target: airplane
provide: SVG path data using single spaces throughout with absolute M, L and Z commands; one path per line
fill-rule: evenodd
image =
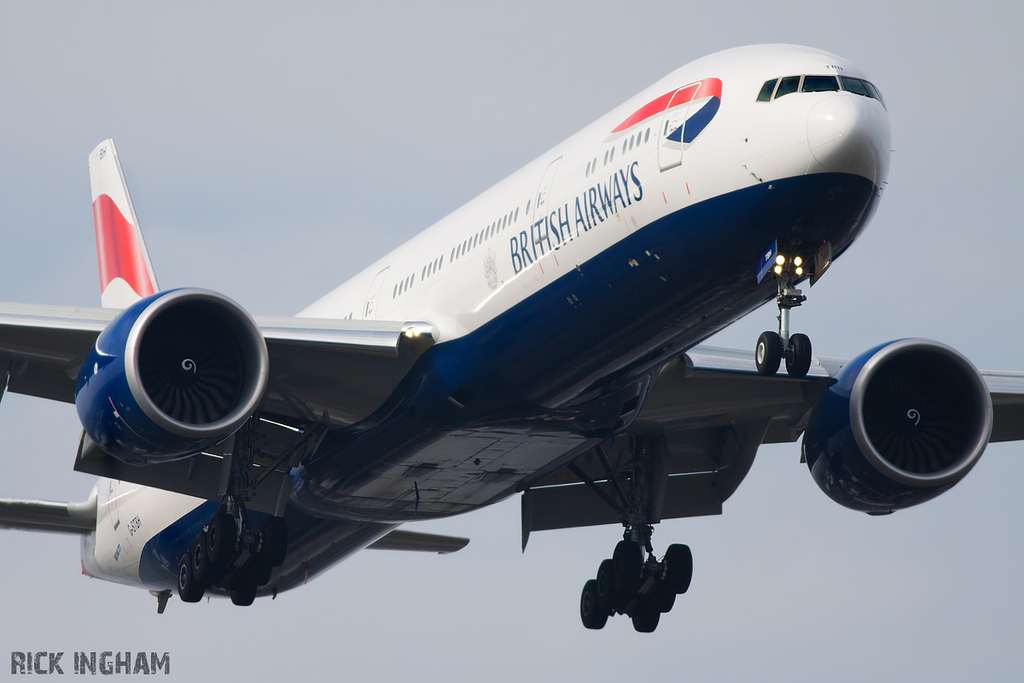
M 869 223 L 887 185 L 891 139 L 887 105 L 875 83 L 843 57 L 795 45 L 757 45 L 717 52 L 677 69 L 427 229 L 292 317 L 255 317 L 225 295 L 198 288 L 160 289 L 113 140 L 103 141 L 88 155 L 101 288 L 101 309 L 0 303 L 0 362 L 6 391 L 75 404 L 83 429 L 73 468 L 101 478 L 83 503 L 0 500 L 0 527 L 79 535 L 83 574 L 150 590 L 161 613 L 174 592 L 184 603 L 226 594 L 238 606 L 291 590 L 363 548 L 455 553 L 469 540 L 401 529 L 403 524 L 465 513 L 520 494 L 523 551 L 532 532 L 607 524 L 621 524 L 624 536 L 583 587 L 579 611 L 584 627 L 600 630 L 611 616 L 626 615 L 638 632 L 652 632 L 690 586 L 694 559 L 686 544 L 655 547 L 653 530 L 661 520 L 717 514 L 744 479 L 761 444 L 801 442 L 801 459 L 822 491 L 841 506 L 880 516 L 931 500 L 964 478 L 990 442 L 1024 439 L 1024 372 L 980 372 L 965 356 L 940 342 L 906 338 L 875 346 L 851 361 L 813 355 L 809 336 L 791 330 L 792 312 L 808 300 L 799 286 L 816 284 Z M 704 341 L 774 299 L 779 311 L 777 328 L 763 333 L 750 350 L 718 349 Z

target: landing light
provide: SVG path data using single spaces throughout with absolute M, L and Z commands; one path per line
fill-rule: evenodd
M 785 257 L 781 254 L 776 257 L 775 261 L 778 266 L 784 265 L 785 261 Z M 778 270 L 776 270 L 776 272 L 781 272 Z
M 783 269 L 781 265 L 776 265 L 774 268 L 774 272 L 777 274 L 781 274 Z
M 798 267 L 801 266 L 803 261 L 801 257 L 798 256 L 794 258 L 794 265 Z
M 802 276 L 803 272 L 803 270 L 801 267 L 797 267 L 795 270 L 795 274 L 798 276 Z

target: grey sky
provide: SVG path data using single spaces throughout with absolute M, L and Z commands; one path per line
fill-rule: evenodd
M 198 285 L 224 292 L 258 314 L 292 314 L 375 259 L 666 73 L 717 49 L 758 42 L 794 42 L 828 49 L 857 63 L 884 92 L 892 121 L 894 154 L 888 189 L 871 226 L 793 315 L 794 329 L 810 334 L 819 355 L 851 356 L 883 340 L 920 335 L 953 344 L 981 367 L 1023 370 L 1020 190 L 1022 145 L 1019 31 L 1024 15 L 1018 3 L 977 3 L 946 10 L 892 2 L 822 3 L 541 3 L 336 6 L 332 3 L 7 3 L 0 10 L 0 124 L 5 142 L 0 178 L 2 300 L 97 306 L 98 288 L 86 155 L 103 138 L 114 137 L 162 287 Z M 188 606 L 174 600 L 159 618 L 147 592 L 80 577 L 76 539 L 0 531 L 0 673 L 11 650 L 155 650 L 172 652 L 174 677 L 205 679 L 327 673 L 346 679 L 497 680 L 655 676 L 664 679 L 1004 680 L 1020 676 L 1024 635 L 1022 444 L 992 445 L 966 481 L 932 503 L 885 518 L 870 518 L 835 505 L 816 488 L 793 445 L 765 447 L 722 516 L 660 524 L 654 543 L 689 542 L 696 558 L 693 585 L 653 635 L 642 636 L 621 616 L 599 632 L 585 632 L 578 620 L 579 591 L 621 534 L 616 526 L 535 534 L 520 556 L 518 498 L 470 515 L 413 527 L 472 537 L 467 550 L 445 557 L 367 551 L 299 589 L 242 610 L 221 599 Z M 8 395 L 0 408 L 0 496 L 82 499 L 93 480 L 70 471 L 79 428 L 73 407 Z M 773 326 L 775 310 L 764 307 L 714 339 L 719 344 L 752 349 L 758 333 Z

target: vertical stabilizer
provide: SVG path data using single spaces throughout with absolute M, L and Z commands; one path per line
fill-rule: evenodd
M 100 143 L 89 155 L 89 165 L 100 277 L 102 307 L 107 308 L 123 308 L 159 290 L 156 279 L 130 197 L 118 156 L 112 138 Z

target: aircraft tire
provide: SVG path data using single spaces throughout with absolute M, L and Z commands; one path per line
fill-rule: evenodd
M 277 567 L 282 565 L 286 556 L 288 539 L 287 525 L 284 517 L 269 516 L 263 522 L 260 530 L 261 546 L 260 554 L 268 567 Z
M 608 618 L 608 612 L 604 611 L 598 603 L 597 588 L 597 583 L 595 579 L 590 579 L 585 584 L 582 592 L 580 604 L 580 613 L 583 624 L 587 629 L 598 630 L 604 627 Z
M 660 620 L 660 611 L 648 601 L 644 600 L 637 608 L 631 617 L 632 623 L 635 630 L 642 633 L 651 633 L 656 629 Z
M 595 584 L 596 593 L 599 607 L 605 612 L 610 613 L 616 610 L 621 600 L 619 595 L 615 588 L 614 581 L 614 563 L 611 559 L 606 559 L 600 563 Z
M 612 557 L 614 586 L 620 599 L 626 600 L 638 589 L 642 579 L 643 557 L 640 547 L 634 542 L 630 540 L 623 540 L 617 544 Z
M 177 581 L 177 589 L 179 597 L 183 602 L 193 603 L 199 602 L 203 597 L 205 590 L 202 584 L 197 581 L 193 573 L 191 552 L 186 551 L 182 556 L 179 562 Z
M 673 608 L 677 594 L 663 581 L 658 583 L 652 592 L 648 595 L 647 599 L 650 603 L 652 607 L 660 613 L 668 613 Z
M 673 544 L 668 547 L 664 559 L 666 566 L 664 583 L 673 593 L 680 594 L 687 592 L 691 582 L 693 566 L 692 552 L 688 546 L 683 544 Z
M 197 535 L 194 542 L 191 557 L 192 572 L 194 577 L 197 582 L 205 587 L 213 584 L 212 577 L 212 568 L 209 561 L 207 535 L 205 531 L 200 531 Z
M 780 366 L 783 353 L 783 347 L 781 339 L 777 332 L 765 331 L 759 336 L 755 352 L 755 362 L 758 373 L 764 376 L 773 376 L 777 373 Z
M 237 528 L 234 518 L 229 514 L 222 512 L 218 512 L 211 518 L 207 532 L 208 559 L 212 566 L 223 568 L 229 564 L 234 554 L 237 535 Z
M 809 370 L 812 358 L 812 351 L 810 339 L 805 335 L 800 333 L 790 336 L 790 342 L 792 349 L 792 353 L 786 360 L 787 373 L 791 377 L 799 379 L 805 377 Z
M 247 570 L 254 583 L 258 586 L 262 586 L 268 583 L 270 579 L 273 567 L 264 560 L 257 557 L 251 567 Z
M 232 587 L 229 592 L 232 603 L 237 606 L 250 606 L 254 602 L 258 588 L 254 580 L 243 575 Z

